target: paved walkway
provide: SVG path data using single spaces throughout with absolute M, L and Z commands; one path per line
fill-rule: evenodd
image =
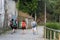
M 26 32 L 26 34 L 22 34 L 22 30 L 20 29 L 18 29 L 16 33 L 12 34 L 11 35 L 11 31 L 6 33 L 7 34 L 0 35 L 0 40 L 44 40 L 43 36 L 43 32 L 44 28 L 43 30 L 44 27 L 42 26 L 37 28 L 38 32 L 38 34 L 37 35 L 33 35 L 32 32 L 32 30 L 31 29 L 27 29 Z

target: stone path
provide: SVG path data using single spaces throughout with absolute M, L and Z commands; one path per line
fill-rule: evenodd
M 38 34 L 37 35 L 33 35 L 32 30 L 31 29 L 27 29 L 25 34 L 22 34 L 22 30 L 20 29 L 18 29 L 16 33 L 12 34 L 11 35 L 11 31 L 6 33 L 7 34 L 0 35 L 0 40 L 44 40 L 43 35 L 44 27 L 42 26 L 37 28 L 38 32 Z

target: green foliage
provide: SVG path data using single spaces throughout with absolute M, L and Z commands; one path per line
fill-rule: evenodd
M 37 8 L 38 2 L 37 0 L 30 0 L 32 1 L 28 0 L 26 0 L 22 1 L 24 0 L 19 0 L 19 3 L 18 1 L 17 6 L 18 10 L 22 10 L 24 12 L 29 12 L 27 13 L 35 12 Z
M 44 13 L 44 7 L 45 7 L 45 0 L 38 1 L 38 0 L 19 0 L 17 4 L 17 8 L 18 8 L 18 10 L 24 11 L 23 12 L 28 12 L 30 14 L 34 15 L 35 13 L 37 14 L 37 17 L 40 17 L 40 15 L 41 13 Z M 55 20 L 56 21 L 59 20 L 59 17 L 58 16 L 60 16 L 60 0 L 46 0 L 46 5 L 48 6 L 46 8 L 47 8 L 47 13 L 49 13 L 51 15 L 52 18 L 51 19 L 53 19 L 53 21 Z M 49 19 L 50 20 L 50 19 Z M 52 21 L 52 20 L 51 21 Z
M 52 13 L 54 12 L 54 9 L 56 2 L 55 0 L 48 0 L 46 1 L 47 7 L 47 12 Z
M 60 15 L 60 0 L 57 0 L 55 7 L 55 13 L 56 13 Z
M 60 0 L 47 0 L 46 4 L 47 2 L 47 11 L 51 13 L 51 12 L 54 13 L 60 14 Z
M 48 12 L 51 16 L 50 17 L 53 17 L 50 19 L 48 20 L 52 21 L 52 18 L 54 19 L 53 20 L 56 20 L 54 21 L 59 22 L 59 17 L 60 19 L 59 15 L 60 17 L 60 0 L 46 0 L 47 10 L 47 14 Z
M 48 27 L 54 29 L 60 30 L 60 23 L 56 23 L 55 21 L 55 23 L 49 22 L 50 23 L 46 23 L 46 27 Z
M 47 24 L 46 22 L 46 27 L 57 30 L 60 30 L 60 23 L 54 22 L 48 22 Z M 46 32 L 47 34 L 45 35 L 49 37 L 45 37 L 50 39 L 50 30 L 45 29 L 47 30 Z M 52 39 L 55 39 L 53 38 L 54 34 L 54 31 L 52 31 Z M 56 37 L 58 40 L 58 33 L 56 33 Z

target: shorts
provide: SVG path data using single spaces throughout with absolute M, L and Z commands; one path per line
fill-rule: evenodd
M 35 27 L 31 29 L 35 30 L 33 31 L 36 31 L 38 29 Z
M 17 29 L 17 26 L 13 26 L 13 29 Z
M 27 28 L 26 27 L 22 27 L 23 30 Z

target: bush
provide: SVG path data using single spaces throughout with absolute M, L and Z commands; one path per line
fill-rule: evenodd
M 49 22 L 47 24 L 46 22 L 46 27 L 58 30 L 60 30 L 60 23 L 54 22 L 55 23 Z
M 60 30 L 60 23 L 54 22 L 48 22 L 47 24 L 46 22 L 46 27 L 57 30 Z M 45 37 L 49 39 L 50 39 L 50 31 L 49 30 L 45 32 L 48 33 L 45 35 L 49 37 Z M 52 38 L 53 40 L 54 33 L 52 30 Z M 58 33 L 56 33 L 56 36 L 58 40 Z M 47 30 L 47 29 L 46 28 L 46 30 Z

